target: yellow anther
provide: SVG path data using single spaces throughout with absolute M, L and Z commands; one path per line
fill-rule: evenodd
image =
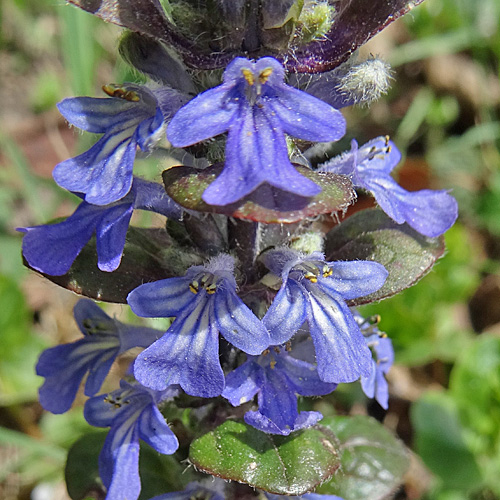
M 270 365 L 271 369 L 274 369 L 276 365 L 276 360 L 272 359 L 274 360 L 270 361 Z
M 332 276 L 333 272 L 331 268 L 330 267 L 325 265 L 323 268 L 322 276 L 325 278 Z
M 270 75 L 272 74 L 273 70 L 270 66 L 262 71 L 261 71 L 259 75 L 259 80 L 261 84 L 262 84 L 266 83 Z
M 194 280 L 189 285 L 189 289 L 192 293 L 197 294 L 199 290 L 199 286 L 198 282 Z
M 288 341 L 285 346 L 286 351 L 289 352 L 293 349 L 292 348 L 291 341 Z
M 279 354 L 280 352 L 280 348 L 277 346 L 276 346 L 273 348 L 275 353 Z
M 215 294 L 216 290 L 216 284 L 211 284 L 207 286 L 206 285 L 206 290 L 208 294 Z
M 247 82 L 250 86 L 253 86 L 255 82 L 255 80 L 254 75 L 252 71 L 246 68 L 245 68 L 241 70 L 244 77 Z
M 136 102 L 140 101 L 139 95 L 134 91 L 128 90 L 115 84 L 109 84 L 104 86 L 103 84 L 102 89 L 105 93 L 111 97 L 115 97 L 123 99 L 132 102 Z
M 270 351 L 269 349 L 265 349 L 262 353 L 262 355 L 266 356 L 267 355 L 271 352 Z
M 387 145 L 386 152 L 389 153 L 390 153 L 392 149 L 393 148 L 389 145 L 388 147 Z
M 388 135 L 386 135 L 385 138 L 385 146 L 389 146 L 388 145 L 390 139 L 390 136 Z
M 309 280 L 313 283 L 317 283 L 317 275 L 309 271 L 307 271 L 304 275 L 305 278 Z

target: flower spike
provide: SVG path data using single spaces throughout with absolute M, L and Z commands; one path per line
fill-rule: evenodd
M 293 167 L 289 160 L 285 134 L 311 141 L 327 142 L 339 140 L 345 134 L 345 120 L 339 111 L 316 98 L 284 83 L 284 69 L 278 61 L 270 56 L 253 61 L 237 57 L 225 70 L 222 84 L 203 93 L 195 98 L 177 112 L 167 128 L 167 137 L 174 147 L 186 147 L 228 131 L 225 168 L 217 179 L 206 189 L 202 196 L 205 202 L 212 205 L 226 205 L 236 202 L 253 191 L 263 182 L 283 190 L 305 197 L 315 196 L 322 190 L 315 183 L 299 174 Z
M 205 266 L 196 266 L 189 268 L 184 277 L 172 278 L 141 285 L 129 294 L 127 301 L 136 314 L 143 317 L 176 317 L 171 326 L 163 336 L 138 356 L 134 366 L 134 375 L 142 384 L 156 390 L 162 390 L 172 384 L 180 384 L 183 390 L 190 395 L 205 397 L 219 396 L 224 388 L 224 377 L 219 359 L 219 333 L 234 346 L 249 354 L 260 354 L 269 344 L 269 333 L 261 322 L 241 300 L 236 293 L 236 282 L 233 275 L 234 260 L 230 255 L 222 254 L 213 259 Z

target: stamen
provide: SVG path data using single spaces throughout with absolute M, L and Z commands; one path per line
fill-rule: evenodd
M 246 68 L 245 68 L 241 70 L 244 77 L 247 82 L 250 86 L 253 86 L 255 82 L 255 80 L 254 75 L 252 71 Z
M 386 135 L 385 138 L 385 146 L 389 146 L 388 145 L 390 139 L 390 136 L 388 135 Z
M 105 93 L 111 97 L 115 97 L 123 99 L 132 102 L 137 102 L 141 100 L 137 92 L 126 89 L 115 84 L 109 84 L 104 86 L 103 84 L 102 89 Z
M 325 278 L 332 276 L 333 272 L 333 271 L 329 266 L 325 265 L 324 264 L 323 269 L 322 276 Z
M 199 283 L 195 280 L 193 280 L 189 285 L 189 289 L 192 293 L 197 294 L 199 291 Z
M 269 349 L 265 349 L 262 353 L 262 355 L 266 356 L 267 355 L 271 352 L 270 351 Z
M 265 68 L 259 75 L 259 80 L 261 84 L 262 84 L 266 83 L 269 77 L 272 73 L 273 72 L 273 68 L 269 67 L 267 68 Z
M 307 271 L 304 275 L 304 277 L 313 283 L 317 283 L 318 278 L 317 275 L 309 271 Z
M 387 145 L 386 152 L 386 153 L 390 153 L 392 149 L 393 148 L 389 145 L 388 147 Z
M 215 283 L 211 283 L 205 287 L 208 294 L 215 294 L 216 290 L 216 285 Z
M 287 341 L 289 342 L 286 342 L 285 347 L 286 351 L 289 352 L 292 350 L 292 346 L 291 341 Z
M 279 347 L 277 346 L 276 346 L 273 348 L 275 353 L 280 354 L 280 352 L 281 352 Z
M 276 361 L 275 359 L 274 359 L 270 361 L 270 368 L 274 370 L 277 362 Z

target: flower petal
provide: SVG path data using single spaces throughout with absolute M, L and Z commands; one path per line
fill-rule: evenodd
M 218 135 L 227 131 L 233 118 L 239 107 L 238 102 L 231 99 L 232 85 L 219 85 L 219 86 L 208 90 L 193 99 L 180 109 L 177 112 L 170 122 L 167 129 L 167 137 L 173 147 L 186 147 Z
M 366 186 L 373 194 L 377 202 L 387 215 L 400 224 L 406 222 L 415 230 L 428 237 L 436 237 L 447 231 L 454 223 L 458 216 L 458 206 L 456 200 L 446 191 L 423 190 L 414 192 L 409 192 L 400 187 L 391 177 L 377 177 L 365 182 Z
M 137 103 L 117 98 L 103 98 L 77 97 L 75 98 L 67 98 L 57 104 L 60 113 L 73 125 L 88 132 L 95 133 L 105 133 L 116 127 L 123 128 L 123 125 L 137 124 Z
M 258 396 L 259 412 L 248 412 L 245 416 L 245 421 L 262 431 L 275 434 L 287 435 L 293 431 L 295 422 L 298 416 L 297 403 L 297 397 L 293 390 L 290 386 L 284 373 L 278 370 L 266 369 L 264 373 L 264 378 L 262 386 Z
M 135 197 L 134 208 L 146 210 L 161 214 L 168 218 L 172 218 L 178 220 L 182 217 L 183 209 L 168 196 L 163 185 L 158 183 L 148 181 L 135 177 L 134 177 L 132 190 L 134 191 Z
M 303 396 L 316 396 L 329 394 L 337 388 L 336 384 L 323 382 L 319 376 L 316 367 L 302 360 L 296 359 L 289 355 L 282 355 L 277 357 L 277 364 L 276 369 L 282 370 L 285 373 L 290 385 L 295 392 Z
M 388 275 L 388 273 L 384 266 L 376 262 L 370 261 L 350 261 L 346 262 L 330 262 L 329 264 L 332 274 L 330 277 L 324 278 L 320 276 L 316 285 L 327 293 L 340 294 L 345 300 L 349 300 L 367 295 L 376 291 L 383 285 Z
M 289 158 L 284 134 L 277 119 L 272 120 L 259 109 L 255 111 L 249 106 L 242 107 L 237 119 L 231 125 L 226 146 L 226 161 L 223 171 L 219 176 L 203 193 L 202 198 L 206 203 L 219 206 L 233 203 L 252 192 L 259 185 L 264 182 L 283 190 L 297 194 L 305 197 L 314 196 L 320 192 L 321 188 L 312 181 L 299 174 L 291 164 Z
M 99 470 L 102 481 L 107 488 L 106 500 L 136 500 L 139 496 L 141 488 L 141 483 L 139 473 L 139 441 L 135 415 L 129 416 L 128 420 L 123 417 L 123 421 L 115 422 L 109 432 L 99 456 Z M 123 486 L 126 485 L 126 494 Z
M 177 449 L 179 445 L 178 440 L 165 421 L 164 417 L 158 409 L 155 404 L 151 403 L 151 405 L 145 408 L 138 420 L 138 425 L 139 437 L 153 448 L 160 453 L 169 455 L 174 453 Z
M 227 375 L 225 382 L 225 387 L 222 396 L 230 402 L 235 407 L 252 400 L 262 384 L 262 368 L 252 359 L 250 359 Z
M 216 291 L 213 301 L 213 309 L 216 322 L 220 332 L 228 342 L 248 354 L 254 355 L 259 354 L 270 345 L 270 340 L 269 333 L 264 325 L 242 301 L 235 292 L 229 289 Z
M 112 207 L 104 212 L 96 228 L 96 241 L 98 260 L 98 266 L 101 271 L 111 272 L 119 267 L 124 249 L 126 236 L 133 210 L 133 203 L 122 203 Z
M 307 93 L 286 85 L 276 99 L 269 100 L 266 104 L 276 115 L 284 132 L 294 137 L 316 142 L 323 142 L 336 141 L 343 137 L 346 131 L 346 121 L 340 112 L 328 104 Z M 271 112 L 264 108 L 266 113 Z
M 177 316 L 188 308 L 192 307 L 197 296 L 189 290 L 189 280 L 185 277 L 177 277 L 144 284 L 138 287 L 128 294 L 127 301 L 135 314 L 142 317 L 172 317 Z
M 290 279 L 278 292 L 263 319 L 263 323 L 269 331 L 272 345 L 279 345 L 289 340 L 301 326 L 306 319 L 307 303 L 304 291 L 301 287 Z
M 70 268 L 73 262 L 85 245 L 90 239 L 102 214 L 103 207 L 95 206 L 82 202 L 73 214 L 61 223 L 31 227 L 23 229 L 26 234 L 23 239 L 23 253 L 30 266 L 43 273 L 55 276 L 64 275 Z
M 94 354 L 92 350 L 94 346 L 89 344 L 84 338 L 74 343 L 56 346 L 52 348 L 45 350 L 41 355 L 36 366 L 36 374 L 46 378 L 39 390 L 39 398 L 41 406 L 51 412 L 57 414 L 65 413 L 72 405 L 81 382 L 88 370 L 89 356 Z
M 185 312 L 178 316 L 164 336 L 153 344 L 139 355 L 134 364 L 134 374 L 137 380 L 144 385 L 156 390 L 164 390 L 168 385 L 179 384 L 186 393 L 194 396 L 207 397 L 214 397 L 220 395 L 224 387 L 224 376 L 219 362 L 218 343 L 218 330 L 209 311 L 209 302 L 202 297 L 198 302 L 193 310 Z
M 308 321 L 315 348 L 319 376 L 324 382 L 343 383 L 353 382 L 363 376 L 369 376 L 371 368 L 371 353 L 359 328 L 350 311 L 341 297 L 328 295 L 317 288 L 309 295 Z
M 133 139 L 135 126 L 115 132 L 108 133 L 101 138 L 92 148 L 78 156 L 64 161 L 58 164 L 53 171 L 53 178 L 59 186 L 71 191 L 85 194 L 85 201 L 97 205 L 104 205 L 112 203 L 124 197 L 130 190 L 133 178 L 132 174 L 137 144 Z
M 83 298 L 76 303 L 73 310 L 73 314 L 76 322 L 80 330 L 84 335 L 88 335 L 88 330 L 84 325 L 84 321 L 91 319 L 93 323 L 99 322 L 108 323 L 111 328 L 114 324 L 114 321 L 94 302 L 92 300 Z

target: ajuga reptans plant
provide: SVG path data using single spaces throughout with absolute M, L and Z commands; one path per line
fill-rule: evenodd
M 79 457 L 80 443 L 70 454 L 66 472 L 69 494 L 114 500 L 213 498 L 359 498 L 345 473 L 355 467 L 376 467 L 392 479 L 378 483 L 375 499 L 387 496 L 396 488 L 408 463 L 404 446 L 372 419 L 323 416 L 315 403 L 342 384 L 359 383 L 365 394 L 387 410 L 390 390 L 386 378 L 394 357 L 390 339 L 379 330 L 377 317 L 363 318 L 356 306 L 388 298 L 418 281 L 444 252 L 442 235 L 457 219 L 457 203 L 448 191 L 405 191 L 390 174 L 402 156 L 389 137 L 378 137 L 361 146 L 349 135 L 341 107 L 369 104 L 385 93 L 392 77 L 387 63 L 375 57 L 359 61 L 356 48 L 419 2 L 404 0 L 222 0 L 202 2 L 183 0 L 69 0 L 74 5 L 123 28 L 119 49 L 121 56 L 147 79 L 145 84 L 126 82 L 105 84 L 101 97 L 71 97 L 57 106 L 70 125 L 99 136 L 91 149 L 54 167 L 53 180 L 82 200 L 73 215 L 50 224 L 24 228 L 23 255 L 29 267 L 64 287 L 95 300 L 128 304 L 139 318 L 170 318 L 165 330 L 127 325 L 109 316 L 89 298 L 78 301 L 73 314 L 83 337 L 71 344 L 50 348 L 41 355 L 36 370 L 45 379 L 39 393 L 42 406 L 53 413 L 68 412 L 85 377 L 85 419 L 92 425 L 109 429 L 92 453 L 84 446 L 86 457 L 95 456 L 87 470 Z M 345 451 L 344 437 L 363 435 L 367 442 L 383 433 L 384 449 L 400 458 L 396 462 Z M 131 360 L 119 387 L 100 393 L 115 360 L 125 352 Z M 166 217 L 160 229 L 130 226 L 135 209 L 147 210 Z M 145 180 L 141 157 L 171 164 L 155 182 Z M 376 207 L 345 216 L 361 190 L 371 194 Z M 341 153 L 335 143 L 346 136 L 351 142 L 351 150 Z M 90 475 L 98 467 L 100 479 Z

